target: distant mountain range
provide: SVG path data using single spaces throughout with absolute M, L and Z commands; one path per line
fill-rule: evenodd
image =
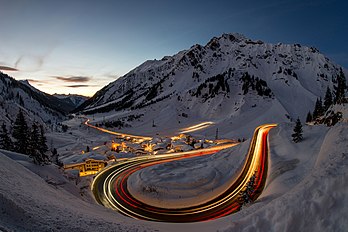
M 72 106 L 74 109 L 81 105 L 83 103 L 88 99 L 88 97 L 80 95 L 74 94 L 67 94 L 69 95 L 63 94 L 53 94 L 53 96 L 65 101 L 66 101 L 67 104 Z
M 300 117 L 303 121 L 308 111 L 313 109 L 316 99 L 324 96 L 328 86 L 332 91 L 341 67 L 333 63 L 315 48 L 303 46 L 299 44 L 271 44 L 249 39 L 239 34 L 223 34 L 222 36 L 212 38 L 205 46 L 195 45 L 172 56 L 167 56 L 159 60 L 148 60 L 127 74 L 106 86 L 76 109 L 87 114 L 93 114 L 100 113 L 106 115 L 111 119 L 124 118 L 140 115 L 142 119 L 131 123 L 135 125 L 151 125 L 150 121 L 154 120 L 158 126 L 165 128 L 169 125 L 179 126 L 193 118 L 197 121 L 211 120 L 228 124 L 243 124 L 248 123 L 252 127 L 260 123 L 288 121 Z

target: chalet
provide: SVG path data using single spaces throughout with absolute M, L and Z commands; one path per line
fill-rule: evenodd
M 70 164 L 64 165 L 64 170 L 70 170 L 72 169 L 79 170 L 79 175 L 82 176 L 93 175 L 97 173 L 101 170 L 106 167 L 107 163 L 106 161 L 101 160 L 87 159 L 86 161 L 82 163 Z

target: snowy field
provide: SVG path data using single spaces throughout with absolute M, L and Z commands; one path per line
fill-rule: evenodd
M 304 126 L 304 142 L 296 144 L 290 141 L 293 125 L 284 123 L 270 131 L 270 147 L 271 151 L 269 175 L 265 190 L 256 202 L 237 213 L 214 221 L 184 224 L 160 223 L 141 221 L 125 217 L 113 211 L 96 204 L 88 190 L 89 178 L 83 178 L 77 182 L 69 180 L 55 165 L 41 166 L 33 165 L 26 156 L 0 150 L 0 181 L 0 205 L 1 209 L 0 230 L 5 231 L 85 231 L 89 230 L 106 231 L 250 231 L 345 231 L 348 226 L 348 173 L 347 169 L 348 161 L 348 123 L 340 123 L 331 128 L 322 126 Z M 213 187 L 213 192 L 223 188 L 227 179 L 231 177 L 246 153 L 248 142 L 214 155 L 192 159 L 196 165 L 189 167 L 190 173 L 183 169 L 191 164 L 189 160 L 183 160 L 148 168 L 141 171 L 141 183 L 132 187 L 139 196 L 143 194 L 147 199 L 153 198 L 153 202 L 168 201 L 173 206 L 177 200 L 178 205 L 185 204 L 198 193 L 200 201 L 209 198 L 209 191 Z M 161 195 L 152 196 L 141 193 L 141 187 L 149 184 L 158 186 Z M 176 199 L 171 190 L 184 196 L 180 199 Z M 204 184 L 198 183 L 197 179 L 210 184 L 209 188 L 204 188 Z M 134 173 L 131 179 L 139 182 L 138 173 Z M 173 176 L 180 176 L 179 183 Z M 187 191 L 180 190 L 184 185 Z M 158 179 L 158 174 L 165 178 Z M 76 134 L 79 129 L 71 134 Z M 93 135 L 89 139 L 94 140 Z
M 218 194 L 226 190 L 237 176 L 244 162 L 249 146 L 249 140 L 240 145 L 224 150 L 212 155 L 181 160 L 153 166 L 141 170 L 131 175 L 128 181 L 128 189 L 134 197 L 151 205 L 159 207 L 174 208 L 178 208 L 192 206 L 208 201 Z

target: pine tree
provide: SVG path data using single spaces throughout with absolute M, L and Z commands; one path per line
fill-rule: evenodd
M 248 183 L 247 184 L 246 188 L 242 191 L 241 191 L 239 200 L 239 204 L 242 206 L 246 204 L 251 203 L 253 200 L 252 196 L 253 196 L 255 189 L 255 185 L 256 175 L 254 172 L 253 176 L 251 176 Z
M 293 140 L 296 144 L 297 143 L 303 140 L 302 129 L 302 125 L 300 119 L 298 118 L 295 125 L 294 130 L 293 129 L 294 133 L 292 135 Z
M 0 148 L 3 149 L 8 150 L 12 150 L 13 148 L 13 144 L 10 137 L 9 137 L 7 129 L 5 124 L 3 123 L 1 127 L 2 131 L 1 129 L 0 136 Z
M 306 122 L 309 123 L 307 122 L 312 122 L 313 120 L 313 118 L 311 112 L 309 111 L 306 118 Z
M 48 151 L 47 140 L 45 136 L 44 129 L 42 125 L 40 125 L 40 129 L 39 144 L 39 150 L 40 154 L 44 154 Z
M 46 144 L 46 138 L 44 135 L 43 125 L 40 125 L 40 130 L 39 132 L 39 128 L 36 123 L 33 123 L 31 131 L 30 136 L 28 149 L 29 155 L 33 160 L 35 164 L 43 164 L 49 161 L 48 157 L 45 153 L 47 152 L 48 148 Z
M 315 106 L 315 108 L 313 112 L 313 120 L 315 120 L 321 116 L 322 116 L 324 112 L 322 104 L 322 102 L 321 98 L 319 99 L 317 99 Z
M 14 124 L 12 137 L 15 139 L 14 146 L 14 150 L 17 152 L 24 154 L 28 154 L 28 145 L 29 141 L 28 137 L 29 133 L 28 127 L 24 116 L 22 110 L 20 110 L 19 113 L 18 113 Z
M 335 86 L 334 87 L 335 98 L 334 101 L 335 104 L 342 104 L 344 102 L 345 98 L 345 91 L 347 87 L 346 84 L 346 78 L 343 72 L 342 68 L 340 69 L 340 73 L 337 77 L 337 85 Z
M 45 163 L 49 161 L 49 159 L 46 153 L 48 151 L 47 140 L 45 135 L 43 126 L 41 124 L 40 126 L 40 130 L 39 141 L 39 145 L 38 150 L 41 157 L 42 162 L 40 163 Z
M 324 99 L 324 111 L 327 111 L 329 108 L 333 103 L 332 95 L 331 91 L 329 87 L 327 87 L 327 89 Z
M 39 135 L 40 137 L 38 127 L 36 123 L 35 122 L 32 126 L 32 127 L 29 138 L 28 149 L 28 154 L 33 160 L 35 164 L 41 164 L 42 162 L 41 155 L 39 151 L 40 142 Z

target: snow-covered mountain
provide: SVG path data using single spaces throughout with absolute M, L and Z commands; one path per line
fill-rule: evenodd
M 63 120 L 68 112 L 74 108 L 70 106 L 63 101 L 51 95 L 42 92 L 32 86 L 26 81 L 18 81 L 7 75 L 1 72 L 0 73 L 0 112 L 1 124 L 4 123 L 8 125 L 12 124 L 15 120 L 19 109 L 22 109 L 25 115 L 27 120 L 33 121 L 37 121 L 41 124 L 54 122 Z
M 334 104 L 316 121 L 303 125 L 303 141 L 295 143 L 290 139 L 295 125 L 288 120 L 299 117 L 303 119 L 309 110 L 313 110 L 316 99 L 324 96 L 328 86 L 332 91 L 341 67 L 332 63 L 315 49 L 298 45 L 270 44 L 248 39 L 238 34 L 225 34 L 218 38 L 213 38 L 206 46 L 196 45 L 171 57 L 146 62 L 119 79 L 105 87 L 80 106 L 80 110 L 94 116 L 88 117 L 95 123 L 117 120 L 126 120 L 129 126 L 121 129 L 139 134 L 169 133 L 173 130 L 209 120 L 211 126 L 197 133 L 203 136 L 216 136 L 218 131 L 221 137 L 232 138 L 239 136 L 250 137 L 254 129 L 261 124 L 271 122 L 279 123 L 277 127 L 271 130 L 269 137 L 269 157 L 268 174 L 264 191 L 256 202 L 245 206 L 238 212 L 219 219 L 196 223 L 177 224 L 173 223 L 146 222 L 129 218 L 98 205 L 95 200 L 83 195 L 90 188 L 89 183 L 92 178 L 67 180 L 55 164 L 41 166 L 33 164 L 29 157 L 0 149 L 0 206 L 2 213 L 0 220 L 0 231 L 49 231 L 53 230 L 68 231 L 73 230 L 84 231 L 93 229 L 105 231 L 178 231 L 185 231 L 345 231 L 348 225 L 348 168 L 348 103 Z M 211 193 L 231 179 L 235 170 L 239 167 L 250 145 L 249 139 L 235 147 L 207 156 L 161 164 L 146 168 L 129 176 L 127 189 L 144 193 L 144 187 L 151 186 L 148 196 L 161 203 L 177 204 L 192 196 L 197 197 Z M 20 107 L 29 119 L 45 122 L 62 117 L 65 112 L 61 110 L 59 99 L 40 92 L 25 82 L 19 82 L 0 72 L 0 122 L 12 123 Z M 81 125 L 81 118 L 76 117 L 64 123 L 69 126 L 69 133 L 52 132 L 48 138 L 66 160 L 76 161 L 86 158 L 80 151 L 87 146 L 95 146 L 111 140 L 111 135 L 102 134 Z M 342 117 L 339 123 L 331 126 L 332 117 L 339 113 Z M 98 148 L 90 155 L 103 156 L 105 151 Z M 316 123 L 331 124 L 328 127 Z
M 141 120 L 132 123 L 138 128 L 142 125 L 151 125 L 154 118 L 157 128 L 165 129 L 169 125 L 176 127 L 182 126 L 193 117 L 196 121 L 208 121 L 239 124 L 247 120 L 251 123 L 249 128 L 253 128 L 261 123 L 286 121 L 299 117 L 304 120 L 308 111 L 313 109 L 316 99 L 324 96 L 327 86 L 332 90 L 341 67 L 333 63 L 315 48 L 302 46 L 298 44 L 271 44 L 249 39 L 239 34 L 224 34 L 220 37 L 214 37 L 205 46 L 195 45 L 172 56 L 167 56 L 160 60 L 151 60 L 145 62 L 124 76 L 106 86 L 78 108 L 88 114 L 102 113 L 110 118 L 125 118 L 131 116 L 141 116 Z
M 80 95 L 74 94 L 67 94 L 69 95 L 63 94 L 53 94 L 53 96 L 54 96 L 65 101 L 68 105 L 70 105 L 75 108 L 77 108 L 79 106 L 88 99 L 88 97 Z

